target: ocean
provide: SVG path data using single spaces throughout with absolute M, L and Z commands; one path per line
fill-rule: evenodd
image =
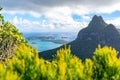
M 77 38 L 77 33 L 71 32 L 51 32 L 53 33 L 49 32 L 45 32 L 41 33 L 23 33 L 23 35 L 26 39 L 33 47 L 37 48 L 38 52 L 42 52 L 43 51 L 48 50 L 59 47 L 74 40 L 75 40 L 76 36 Z

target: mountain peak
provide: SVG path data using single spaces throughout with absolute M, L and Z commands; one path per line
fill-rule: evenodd
M 104 19 L 100 16 L 94 15 L 92 19 L 93 20 L 102 20 Z
M 75 53 L 72 55 L 75 55 L 83 60 L 85 60 L 85 58 L 92 58 L 92 55 L 94 54 L 92 54 L 98 45 L 99 44 L 103 45 L 102 46 L 106 45 L 111 46 L 115 48 L 120 52 L 120 34 L 117 30 L 114 25 L 110 24 L 106 24 L 101 16 L 97 16 L 95 15 L 92 19 L 88 26 L 88 27 L 85 28 L 81 30 L 78 34 L 77 38 L 73 41 L 67 44 L 66 45 L 66 46 L 71 45 L 71 53 Z M 57 50 L 64 47 L 65 46 L 61 46 L 61 47 L 54 49 L 46 51 L 40 53 L 39 56 L 45 59 L 50 59 L 50 60 L 52 59 L 52 55 L 55 55 Z M 119 55 L 120 57 L 120 54 Z
M 98 29 L 102 28 L 105 28 L 107 25 L 101 16 L 94 15 L 88 26 L 90 28 L 100 28 Z
M 92 21 L 99 21 L 102 22 L 100 21 L 104 22 L 103 18 L 100 16 L 94 15 L 92 19 Z

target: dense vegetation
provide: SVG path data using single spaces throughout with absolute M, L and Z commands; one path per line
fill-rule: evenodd
M 0 24 L 1 22 L 0 27 L 0 61 L 4 61 L 5 58 L 10 58 L 14 53 L 14 47 L 21 44 L 22 43 L 28 44 L 27 43 L 27 42 L 22 35 L 23 34 L 19 32 L 14 25 L 9 22 L 4 22 L 4 16 L 3 18 L 2 14 L 0 14 Z M 1 8 L 0 8 L 1 11 L 3 9 Z
M 37 51 L 35 49 L 25 45 L 26 44 L 22 44 L 16 47 L 15 48 L 15 55 L 10 59 L 6 59 L 4 63 L 0 63 L 0 80 L 120 80 L 120 58 L 117 58 L 117 52 L 115 49 L 106 46 L 102 48 L 99 46 L 96 50 L 92 59 L 86 59 L 85 62 L 82 62 L 81 59 L 80 59 L 75 56 L 71 55 L 70 48 L 65 48 L 58 51 L 56 57 L 51 62 L 40 58 L 39 59 Z
M 63 49 L 58 50 L 56 55 L 52 61 L 48 61 L 38 57 L 38 53 L 36 49 L 30 46 L 22 36 L 22 35 L 16 28 L 16 27 L 9 22 L 5 22 L 1 25 L 0 30 L 0 80 L 120 80 L 120 58 L 117 57 L 118 52 L 114 49 L 115 48 L 104 46 L 106 47 L 101 48 L 100 45 L 98 47 L 94 53 L 93 52 L 94 55 L 92 59 L 87 59 L 83 62 L 82 60 L 71 54 L 70 45 L 67 49 L 66 45 Z M 2 16 L 1 20 L 3 18 Z
M 0 28 L 0 60 L 4 60 L 4 58 L 7 58 L 12 56 L 14 52 L 14 47 L 22 43 L 27 43 L 25 39 L 23 38 L 21 33 L 16 29 L 16 27 L 9 22 L 7 22 L 1 27 Z

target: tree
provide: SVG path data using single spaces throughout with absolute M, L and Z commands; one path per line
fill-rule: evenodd
M 2 14 L 0 12 L 0 26 L 2 26 L 4 23 L 4 18 Z M 0 11 L 1 12 L 3 8 L 1 7 L 0 6 Z

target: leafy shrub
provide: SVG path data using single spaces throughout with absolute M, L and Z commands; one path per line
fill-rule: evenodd
M 14 51 L 14 47 L 19 45 L 23 43 L 26 44 L 28 44 L 29 45 L 22 35 L 23 34 L 19 32 L 14 25 L 9 22 L 4 22 L 4 16 L 3 18 L 2 14 L 0 14 L 0 61 L 4 61 L 5 58 L 9 58 L 13 55 Z M 0 8 L 0 12 L 2 10 L 1 6 Z
M 73 55 L 71 55 L 70 47 L 66 48 L 66 47 L 57 51 L 56 57 L 51 61 L 48 61 L 38 57 L 38 55 L 37 50 L 33 48 L 30 46 L 23 44 L 21 44 L 15 48 L 15 55 L 10 59 L 6 59 L 4 65 L 2 64 L 4 63 L 0 63 L 0 72 L 1 72 L 0 76 L 0 80 L 5 80 L 3 79 L 10 80 L 13 75 L 13 79 L 12 80 L 20 79 L 21 80 L 119 80 L 120 78 L 120 60 L 117 56 L 117 52 L 115 49 L 106 46 L 102 48 L 99 46 L 94 53 L 94 55 L 93 59 L 86 59 L 83 63 L 82 60 Z M 10 74 L 11 76 L 9 77 L 8 75 Z
M 5 60 L 3 59 L 8 58 L 12 56 L 14 52 L 14 47 L 20 45 L 22 43 L 26 43 L 27 45 L 27 42 L 22 35 L 16 28 L 14 25 L 9 22 L 7 22 L 1 27 L 0 28 L 0 60 Z
M 96 79 L 107 80 L 120 80 L 120 58 L 117 57 L 118 52 L 114 49 L 115 48 L 104 46 L 106 47 L 102 48 L 99 46 L 97 50 L 96 48 L 95 54 L 94 52 L 95 56 L 93 61 L 94 63 L 94 76 Z
M 0 80 L 20 80 L 19 75 L 18 77 L 17 73 L 14 73 L 14 71 L 8 70 L 6 68 L 3 64 L 3 63 L 0 62 Z
M 2 14 L 0 13 L 0 26 L 3 26 L 1 24 L 4 24 L 4 18 Z M 0 7 L 0 12 L 2 10 L 2 7 Z
M 6 61 L 6 65 L 8 70 L 11 70 L 18 74 L 18 76 L 20 76 L 22 80 L 39 80 L 38 76 L 39 74 L 39 60 L 36 50 L 31 48 L 30 46 L 25 46 L 27 45 L 23 44 L 18 47 L 16 47 L 15 52 L 16 53 L 15 56 L 14 55 L 11 59 L 7 59 Z
M 38 54 L 35 49 L 30 47 L 31 46 L 27 46 L 24 44 L 19 45 L 21 46 L 16 47 L 15 52 L 16 53 L 15 56 L 14 56 L 10 59 L 6 59 L 6 64 L 7 68 L 5 69 L 9 70 L 14 71 L 12 72 L 19 74 L 17 75 L 21 77 L 21 80 L 40 80 L 38 79 L 43 80 L 63 80 L 70 79 L 68 80 L 79 79 L 83 79 L 83 71 L 84 67 L 81 60 L 80 59 L 76 57 L 71 55 L 70 50 L 70 48 L 67 49 L 67 48 L 59 50 L 57 53 L 56 58 L 52 61 L 50 62 L 43 59 L 39 59 Z

